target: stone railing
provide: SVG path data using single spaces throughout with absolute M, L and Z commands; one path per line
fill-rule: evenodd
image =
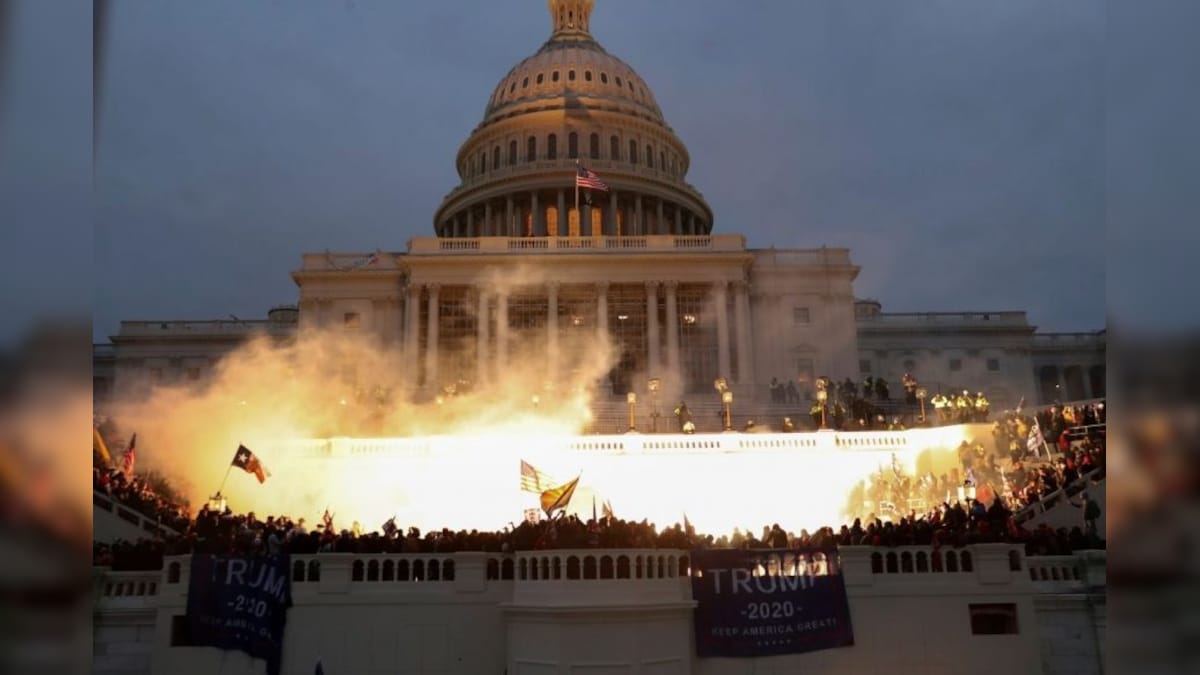
M 130 524 L 151 535 L 171 535 L 178 534 L 171 528 L 167 527 L 131 508 L 126 506 L 99 490 L 93 490 L 93 508 L 111 513 Z
M 409 255 L 449 255 L 510 253 L 530 254 L 553 253 L 617 253 L 638 252 L 662 253 L 679 252 L 739 252 L 745 250 L 745 238 L 741 235 L 646 235 L 640 236 L 546 237 L 495 237 L 449 238 L 423 237 L 410 239 L 408 243 Z M 315 260 L 319 264 L 324 260 Z
M 102 609 L 142 608 L 150 605 L 150 600 L 159 594 L 162 571 L 138 571 L 130 572 L 112 571 L 101 567 L 93 575 L 94 595 L 96 607 Z
M 883 313 L 857 318 L 858 323 L 892 327 L 918 326 L 926 327 L 932 324 L 944 326 L 969 325 L 975 327 L 989 326 L 1008 327 L 1030 327 L 1024 311 L 1000 311 L 998 312 L 934 312 L 912 313 Z
M 219 335 L 244 336 L 259 332 L 275 335 L 288 335 L 295 332 L 296 327 L 295 323 L 278 322 L 267 320 L 229 320 L 178 321 L 121 321 L 119 337 L 206 336 Z
M 1092 480 L 1098 480 L 1103 476 L 1105 468 L 1097 467 L 1076 479 L 1073 483 L 1061 487 L 1038 500 L 1022 508 L 1014 514 L 1014 520 L 1019 524 L 1024 523 L 1049 510 L 1062 504 L 1070 504 L 1069 499 L 1087 489 Z
M 1026 558 L 1029 578 L 1040 592 L 1073 592 L 1106 586 L 1106 552 L 1102 550 L 1084 550 L 1070 555 L 1050 556 L 1034 556 Z

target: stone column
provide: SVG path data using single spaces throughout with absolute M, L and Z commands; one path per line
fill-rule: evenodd
M 478 303 L 477 314 L 477 379 L 480 385 L 488 380 L 489 351 L 488 347 L 489 337 L 489 308 L 490 298 L 485 288 L 479 288 L 477 294 Z
M 556 379 L 559 361 L 558 307 L 558 296 L 560 284 L 556 281 L 547 282 L 548 313 L 547 318 L 547 352 L 549 359 L 550 379 Z
M 508 297 L 506 292 L 497 293 L 497 334 L 496 355 L 494 361 L 497 369 L 503 364 L 507 363 L 509 352 Z
M 730 378 L 730 361 L 727 308 L 727 281 L 718 281 L 713 286 L 713 298 L 716 305 L 718 341 L 718 376 Z
M 682 235 L 681 207 L 679 204 L 673 204 L 673 229 L 672 234 L 677 235 Z
M 610 188 L 610 206 L 606 220 L 608 224 L 608 230 L 604 233 L 609 236 L 615 236 L 618 232 L 618 217 L 617 213 L 618 205 L 618 200 L 616 191 Z
M 536 190 L 531 192 L 531 214 L 532 228 L 535 236 L 546 236 L 542 215 L 540 212 L 538 194 Z
M 656 216 L 656 221 L 654 234 L 667 234 L 667 228 L 664 221 L 664 205 L 662 199 L 657 199 Z
M 643 205 L 641 196 L 640 194 L 636 196 L 635 203 L 635 232 L 639 235 L 643 235 L 647 234 L 646 227 L 643 215 Z
M 514 215 L 513 200 L 510 194 L 506 199 L 506 216 L 505 225 L 502 229 L 503 236 L 511 237 L 515 236 L 514 229 Z
M 592 237 L 591 224 L 591 219 L 592 205 L 587 203 L 581 203 L 581 211 L 579 215 L 580 219 L 580 232 L 581 236 L 588 237 Z
M 430 387 L 434 390 L 439 390 L 441 385 L 438 379 L 438 339 L 439 335 L 438 306 L 438 299 L 440 284 L 427 284 L 428 294 L 428 311 L 426 362 L 425 383 L 426 387 Z
M 568 219 L 565 210 L 566 208 L 565 191 L 559 188 L 557 196 L 557 217 L 554 229 L 551 233 L 552 236 L 565 236 L 568 231 Z
M 666 294 L 665 303 L 666 315 L 667 365 L 671 378 L 680 377 L 679 325 L 676 292 L 677 294 L 678 281 L 670 280 L 664 283 Z
M 607 294 L 609 282 L 597 282 L 595 286 L 597 297 L 597 337 L 606 343 L 608 339 L 608 311 Z
M 404 348 L 407 364 L 413 364 L 417 363 L 419 344 L 419 307 L 421 290 L 419 285 L 409 282 L 406 304 L 406 314 L 404 336 Z
M 648 375 L 652 377 L 658 377 L 662 365 L 660 347 L 657 305 L 658 297 L 658 288 L 661 282 L 655 281 L 645 282 L 647 300 L 646 301 L 647 318 L 648 364 Z
M 689 213 L 687 217 L 687 234 L 692 235 L 698 234 L 696 230 L 695 217 L 693 213 Z
M 737 383 L 745 385 L 753 383 L 753 367 L 751 358 L 748 283 L 743 280 L 735 282 L 735 330 L 737 353 L 737 368 L 738 372 Z

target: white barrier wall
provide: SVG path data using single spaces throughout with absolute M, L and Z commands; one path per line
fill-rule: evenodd
M 995 543 L 958 549 L 845 547 L 840 548 L 856 645 L 796 655 L 740 659 L 695 658 L 687 553 L 676 551 L 634 550 L 538 551 L 508 555 L 476 553 L 377 555 L 329 554 L 293 557 L 293 608 L 289 611 L 282 672 L 309 675 L 319 657 L 327 673 L 645 673 L 731 673 L 814 672 L 841 673 L 1096 673 L 1095 645 L 1103 646 L 1102 619 L 1084 602 L 1063 600 L 1103 581 L 1103 553 L 1027 562 L 1016 547 Z M 96 673 L 262 673 L 266 667 L 242 654 L 172 644 L 186 610 L 188 557 L 170 558 L 162 573 L 107 573 L 98 578 Z M 972 634 L 971 605 L 1010 606 L 1015 612 L 1015 634 Z M 1090 627 L 1092 638 L 1061 642 Z

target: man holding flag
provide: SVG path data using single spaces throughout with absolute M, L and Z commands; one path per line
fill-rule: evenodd
M 541 495 L 540 501 L 542 510 L 549 516 L 552 516 L 553 512 L 557 510 L 565 511 L 574 493 L 581 476 L 577 476 L 576 478 L 569 482 L 560 486 L 546 490 Z
M 1035 417 L 1027 439 L 1027 450 L 1035 456 L 1040 458 L 1040 451 L 1045 445 L 1045 440 L 1040 428 L 1039 420 Z M 1049 451 L 1046 455 L 1049 456 Z

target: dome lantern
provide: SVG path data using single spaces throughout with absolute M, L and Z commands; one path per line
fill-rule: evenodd
M 593 8 L 593 0 L 547 0 L 552 20 L 553 32 L 552 39 L 563 37 L 590 37 L 589 28 L 591 12 Z

